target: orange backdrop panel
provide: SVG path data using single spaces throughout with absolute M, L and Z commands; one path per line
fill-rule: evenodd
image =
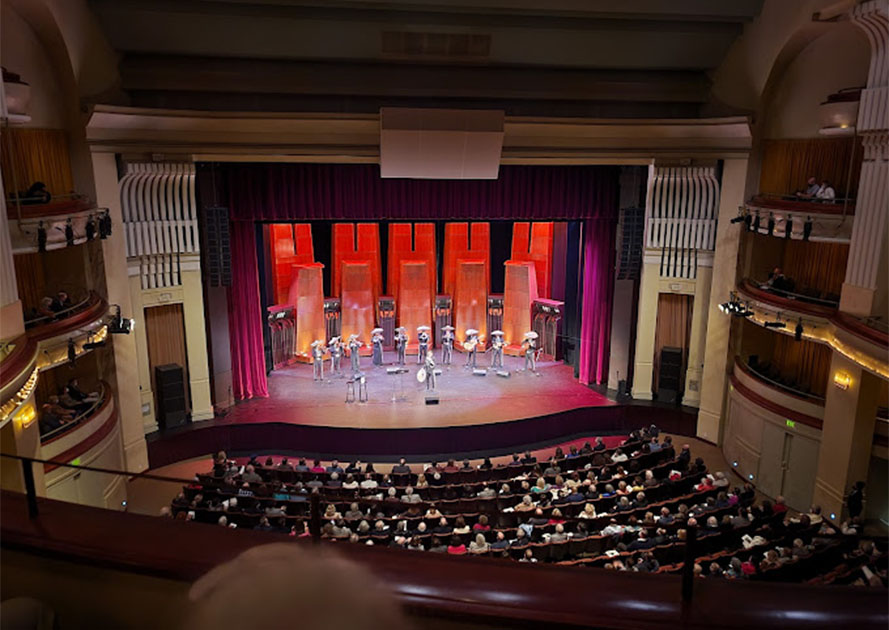
M 389 225 L 388 248 L 388 269 L 387 288 L 388 294 L 398 297 L 402 262 L 423 261 L 427 263 L 430 273 L 428 278 L 430 299 L 435 295 L 437 288 L 437 265 L 435 239 L 435 226 L 431 223 L 394 223 Z
M 465 339 L 465 329 L 472 328 L 479 330 L 479 338 L 483 341 L 487 339 L 486 315 L 487 305 L 487 263 L 483 260 L 458 260 L 456 266 L 456 289 L 454 295 L 454 322 L 456 339 L 461 345 Z
M 291 286 L 285 303 L 294 305 L 296 313 L 295 351 L 298 359 L 304 361 L 310 358 L 311 344 L 316 339 L 326 340 L 326 324 L 324 316 L 324 302 L 322 273 L 323 265 L 319 263 L 293 265 Z
M 372 289 L 372 273 L 370 265 L 366 262 L 343 262 L 341 271 L 342 279 L 341 307 L 342 311 L 341 328 L 341 335 L 343 339 L 348 339 L 349 335 L 356 334 L 367 344 L 370 340 L 370 334 L 374 326 L 375 305 Z
M 444 248 L 443 293 L 454 297 L 456 292 L 457 264 L 459 260 L 482 260 L 485 265 L 485 286 L 487 291 L 490 274 L 490 225 L 486 222 L 478 223 L 449 223 L 445 225 Z
M 314 262 L 313 242 L 310 223 L 294 224 L 270 224 L 270 245 L 272 260 L 275 304 L 286 304 L 292 283 L 291 273 L 294 265 L 301 264 L 310 264 Z
M 520 354 L 520 345 L 526 332 L 531 331 L 531 304 L 538 296 L 535 269 L 534 264 L 526 261 L 511 261 L 505 262 L 505 278 L 503 328 L 505 341 L 509 344 L 505 351 L 509 354 Z
M 369 283 L 371 288 L 372 304 L 376 304 L 376 300 L 382 292 L 381 264 L 379 226 L 375 223 L 343 223 L 333 225 L 333 246 L 332 295 L 342 298 L 343 282 L 343 263 L 366 263 L 370 271 Z
M 397 295 L 397 306 L 398 324 L 406 328 L 410 338 L 409 349 L 416 349 L 417 327 L 424 325 L 432 327 L 432 316 L 433 294 L 429 291 L 431 270 L 429 264 L 424 261 L 404 261 L 400 266 L 399 291 Z
M 554 226 L 553 222 L 538 222 L 532 223 L 521 222 L 513 224 L 513 233 L 511 255 L 511 261 L 524 261 L 534 263 L 538 291 L 541 298 L 551 298 L 551 284 L 553 260 L 553 236 Z

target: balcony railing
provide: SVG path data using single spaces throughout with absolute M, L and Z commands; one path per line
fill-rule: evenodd
M 24 220 L 63 216 L 81 213 L 97 208 L 86 196 L 76 193 L 53 195 L 49 203 L 42 203 L 42 199 L 38 197 L 31 198 L 10 196 L 7 201 L 7 216 L 12 219 Z
M 773 388 L 777 389 L 795 397 L 801 398 L 819 405 L 824 405 L 825 398 L 817 395 L 807 390 L 792 386 L 773 377 L 767 375 L 764 366 L 758 364 L 752 365 L 747 361 L 743 361 L 738 356 L 737 363 L 741 369 L 760 381 Z
M 741 292 L 750 298 L 770 304 L 782 310 L 793 311 L 817 317 L 828 319 L 837 313 L 838 302 L 828 301 L 823 304 L 808 299 L 804 300 L 797 297 L 798 294 L 783 295 L 770 288 L 763 288 L 764 283 L 745 278 L 738 287 Z
M 854 215 L 856 199 L 852 198 L 837 198 L 830 200 L 826 200 L 799 197 L 792 195 L 769 193 L 760 193 L 749 201 L 747 205 L 754 207 L 801 215 L 826 214 L 837 215 Z
M 93 297 L 92 293 L 87 293 L 83 298 L 71 306 L 49 315 L 40 316 L 25 320 L 25 328 L 28 329 L 45 324 L 60 320 L 86 309 L 90 304 Z
M 817 297 L 809 293 L 802 293 L 779 289 L 768 285 L 768 281 L 763 281 L 753 280 L 753 282 L 761 289 L 787 299 L 800 301 L 827 307 L 834 309 L 838 308 L 839 302 L 838 295 L 836 299 L 830 299 Z
M 92 402 L 89 407 L 69 421 L 57 428 L 41 434 L 41 443 L 45 443 L 50 441 L 67 433 L 92 417 L 103 408 L 107 401 L 107 396 L 111 395 L 106 387 L 104 382 L 100 382 L 98 392 L 99 396 L 98 399 Z

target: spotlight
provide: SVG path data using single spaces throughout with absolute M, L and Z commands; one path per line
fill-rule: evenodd
M 793 226 L 792 215 L 788 215 L 785 221 L 785 237 L 787 240 L 791 238 Z
M 760 231 L 761 222 L 761 218 L 758 212 L 756 215 L 753 221 L 752 230 L 753 231 L 757 233 Z
M 112 234 L 112 224 L 109 212 L 110 211 L 106 210 L 99 216 L 98 222 L 98 226 L 100 238 L 104 240 Z
M 808 241 L 812 231 L 813 226 L 813 222 L 811 217 L 807 217 L 807 219 L 803 225 L 803 240 Z
M 40 221 L 37 230 L 37 242 L 38 252 L 42 253 L 46 251 L 47 236 L 47 232 L 42 220 Z
M 751 474 L 748 474 L 748 479 L 752 481 L 753 479 L 754 481 L 754 476 L 751 472 Z
M 801 341 L 804 329 L 802 323 L 802 319 L 800 318 L 795 328 L 794 337 L 796 341 Z
M 94 215 L 90 215 L 85 225 L 85 235 L 87 240 L 91 241 L 95 238 L 96 230 L 96 224 L 95 220 Z
M 765 322 L 763 326 L 767 328 L 782 329 L 786 327 L 786 323 L 779 321 L 774 321 L 770 322 Z
M 738 461 L 733 461 L 732 463 L 733 467 L 738 467 Z
M 752 216 L 749 212 L 745 215 L 744 220 L 745 226 L 748 231 L 752 231 L 752 221 L 753 217 Z
M 834 513 L 830 513 L 830 518 L 831 520 L 835 520 L 836 518 L 836 514 Z
M 767 224 L 767 232 L 770 237 L 774 234 L 775 222 L 774 216 L 770 212 Z
M 92 342 L 93 336 L 90 334 L 86 343 L 84 343 L 83 348 L 85 350 L 92 350 L 106 345 L 106 340 L 104 339 L 98 342 Z
M 120 309 L 119 305 L 113 305 L 113 307 L 116 311 L 108 325 L 108 331 L 112 334 L 129 334 L 133 329 L 135 320 L 121 317 Z
M 76 346 L 73 338 L 69 338 L 67 344 L 67 356 L 69 364 L 73 367 L 75 365 L 76 357 Z
M 746 220 L 747 214 L 746 210 L 743 206 L 739 206 L 738 211 L 738 215 L 730 220 L 730 224 L 735 224 L 743 222 Z

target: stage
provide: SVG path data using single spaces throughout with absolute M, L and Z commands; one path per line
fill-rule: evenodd
M 268 377 L 269 397 L 254 399 L 236 405 L 222 421 L 236 423 L 281 422 L 316 426 L 387 429 L 445 427 L 486 424 L 535 417 L 583 407 L 614 405 L 604 396 L 579 383 L 574 377 L 572 367 L 560 362 L 551 361 L 538 363 L 538 375 L 520 371 L 524 359 L 504 356 L 504 364 L 511 376 L 507 378 L 497 376 L 492 369 L 484 376 L 477 376 L 464 366 L 467 355 L 455 352 L 453 366 L 443 366 L 437 385 L 438 405 L 426 405 L 426 385 L 417 381 L 416 356 L 407 356 L 408 372 L 397 375 L 387 374 L 386 367 L 394 367 L 395 352 L 386 352 L 383 367 L 373 366 L 370 357 L 362 357 L 361 369 L 367 376 L 368 403 L 345 403 L 348 377 L 352 374 L 346 357 L 342 377 L 328 375 L 329 361 L 325 361 L 325 382 L 313 381 L 312 365 L 296 364 L 272 372 Z M 490 363 L 489 355 L 479 355 L 478 366 L 483 367 Z

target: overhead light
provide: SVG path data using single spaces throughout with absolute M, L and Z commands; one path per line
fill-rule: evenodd
M 732 463 L 733 467 L 738 467 L 738 461 L 733 461 Z
M 753 479 L 754 481 L 754 476 L 751 472 L 749 475 L 748 473 L 748 479 L 752 481 Z

